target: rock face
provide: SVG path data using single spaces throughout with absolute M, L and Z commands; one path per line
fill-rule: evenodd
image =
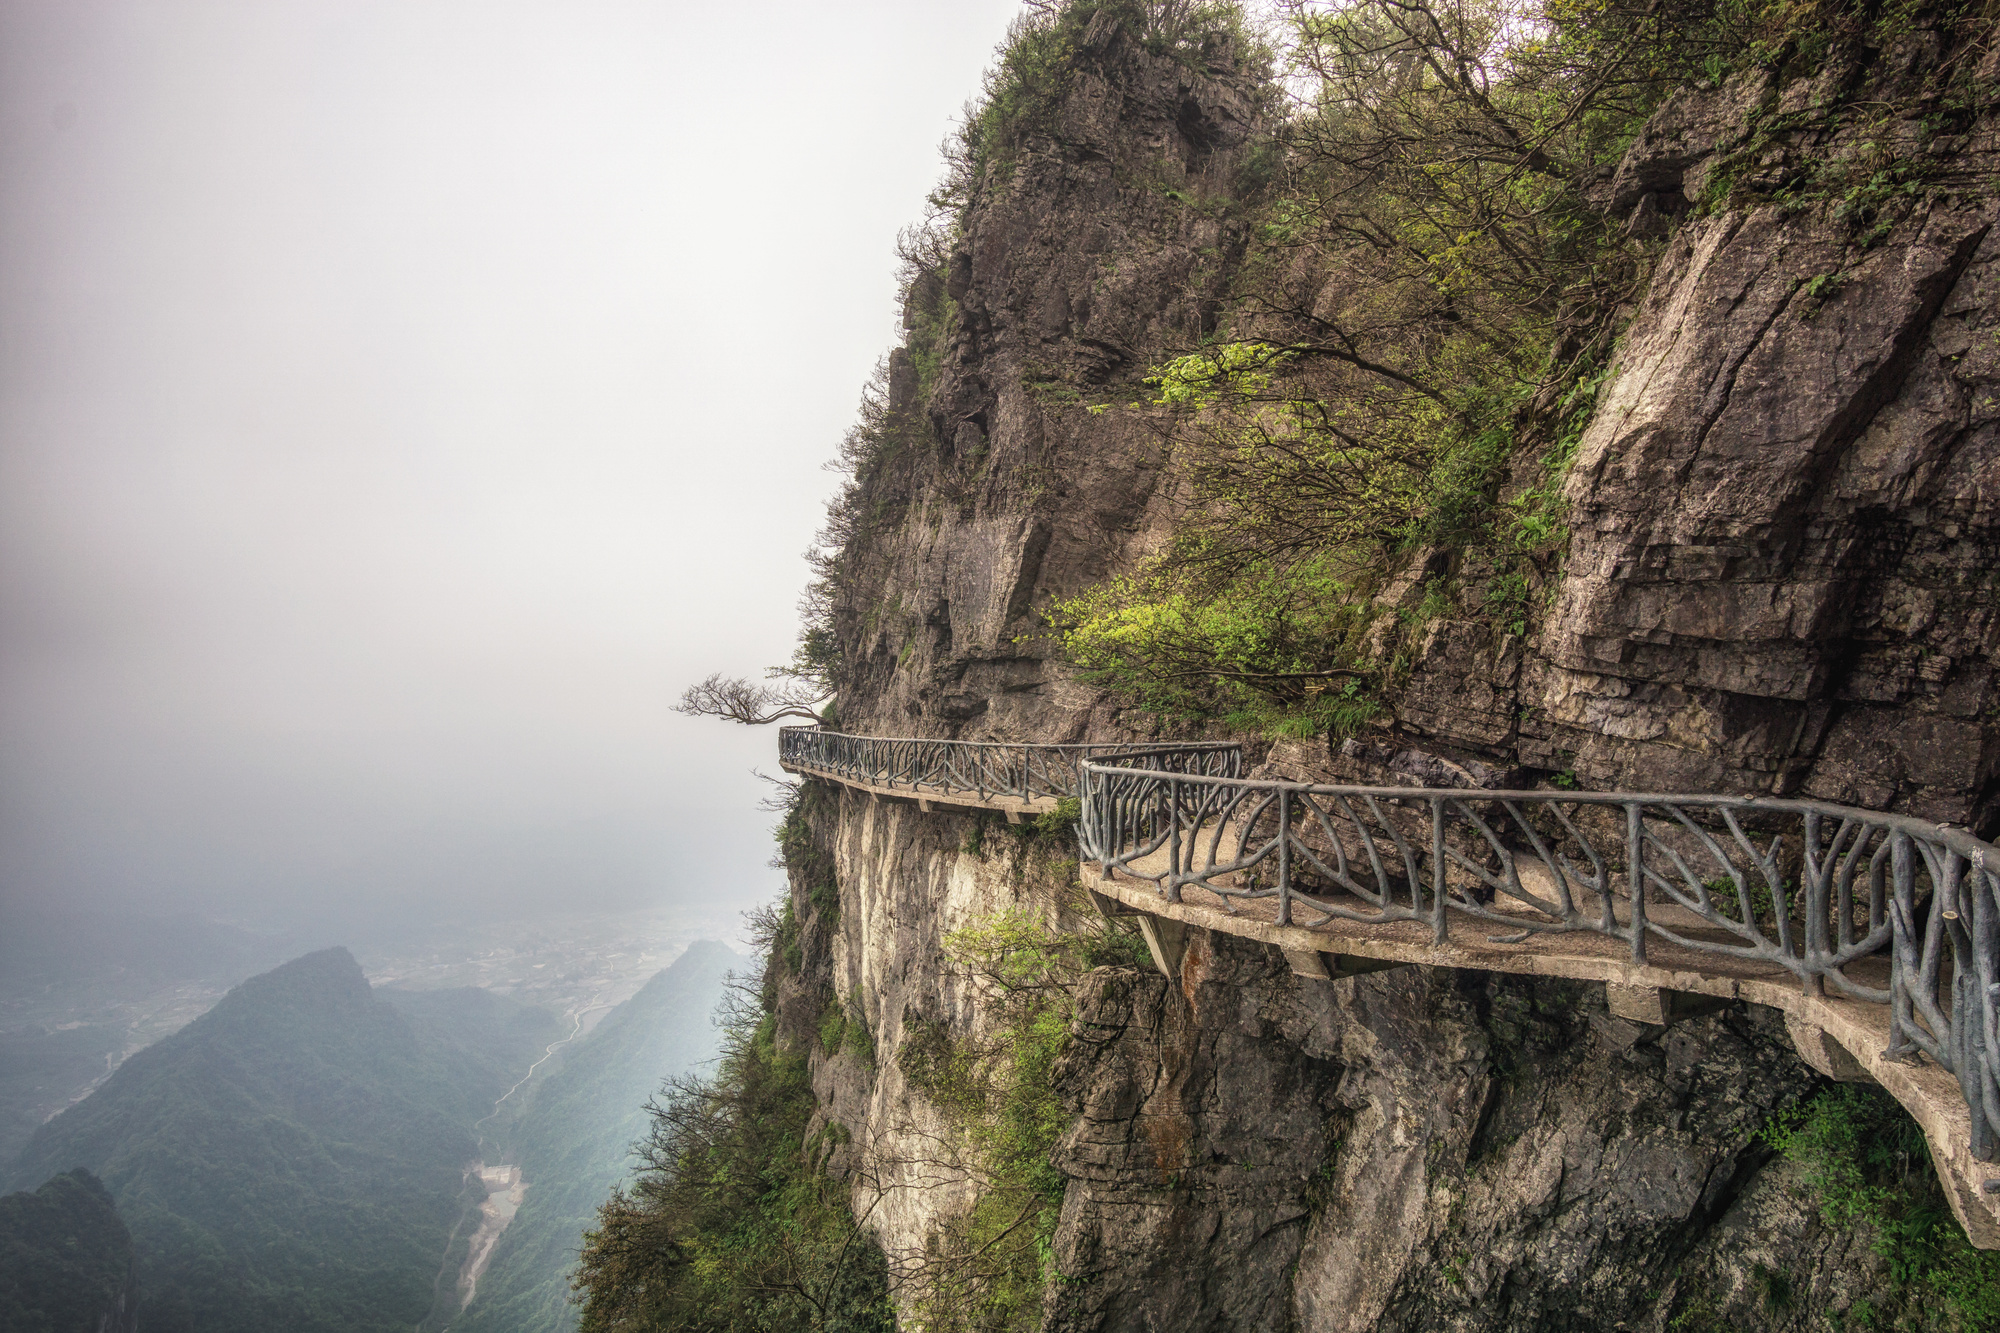
M 1468 617 L 1434 621 L 1389 716 L 1364 737 L 1254 749 L 1264 771 L 1296 778 L 1515 787 L 1567 770 L 1585 787 L 1805 794 L 1994 829 L 2000 795 L 2000 211 L 1989 196 L 1932 192 L 1868 239 L 1831 212 L 1717 204 L 1714 182 L 1753 124 L 1819 94 L 1752 78 L 1671 99 L 1600 190 L 1653 264 L 1567 481 L 1573 537 L 1543 622 L 1525 640 Z M 1804 1331 L 1894 1285 L 1862 1230 L 1827 1228 L 1796 1178 L 1756 1137 L 1774 1110 L 1818 1086 L 1773 1014 L 1740 1007 L 1657 1033 L 1609 1017 L 1601 987 L 1414 969 L 1331 982 L 1299 980 L 1264 946 L 1194 931 L 1178 978 L 1114 969 L 1091 975 L 1056 1080 L 1074 1120 L 1054 1156 L 1068 1183 L 1042 1317 L 1049 1330 L 1539 1330 L 1726 1326 Z M 956 303 L 953 339 L 923 373 L 907 349 L 891 360 L 890 407 L 922 416 L 935 448 L 898 457 L 867 485 L 869 526 L 836 627 L 849 654 L 843 729 L 878 734 L 1051 741 L 1149 734 L 1159 725 L 1074 679 L 1037 635 L 1046 604 L 1129 567 L 1169 526 L 1163 450 L 1136 414 L 1090 412 L 1152 362 L 1212 329 L 1245 240 L 1224 199 L 1251 165 L 1265 103 L 1223 54 L 1200 73 L 1150 54 L 1113 24 L 1094 23 L 1055 122 L 977 192 L 943 282 L 916 288 L 913 303 Z M 888 1059 L 919 1019 L 977 1038 L 989 1019 L 943 957 L 947 932 L 1004 908 L 1060 917 L 1067 867 L 980 840 L 970 819 L 843 795 L 823 803 L 812 826 L 838 868 L 838 915 L 795 882 L 805 971 L 786 982 L 782 1029 L 806 1041 L 830 995 L 851 1001 L 871 1030 L 878 1061 L 817 1053 L 813 1069 L 825 1119 L 852 1135 L 834 1159 L 895 1264 L 977 1194 L 976 1171 L 925 1175 L 911 1167 L 948 1124 Z M 1864 149 L 1792 136 L 1757 145 L 1758 171 Z M 1945 146 L 1970 177 L 2000 171 L 2000 136 L 1989 123 Z
M 1054 1081 L 1073 1122 L 1052 1155 L 1067 1184 L 1041 1327 L 1066 1333 L 1159 1330 L 1542 1330 L 1664 1327 L 1689 1308 L 1758 1329 L 1805 1331 L 1861 1300 L 1890 1311 L 1899 1297 L 1865 1227 L 1827 1228 L 1791 1164 L 1775 1159 L 1757 1135 L 1773 1113 L 1821 1085 L 1797 1056 L 1778 1013 L 1741 1006 L 1658 1032 L 1609 1016 L 1602 986 L 1415 967 L 1332 982 L 1295 977 L 1275 949 L 1193 929 L 1178 978 L 1114 967 L 1089 973 Z M 1069 866 L 1000 835 L 976 847 L 971 818 L 845 796 L 823 825 L 835 838 L 842 910 L 807 912 L 803 971 L 781 982 L 781 1028 L 809 1043 L 826 993 L 849 994 L 874 1035 L 875 1065 L 815 1048 L 811 1065 L 824 1119 L 852 1135 L 832 1163 L 852 1180 L 855 1207 L 899 1271 L 915 1267 L 937 1225 L 973 1203 L 977 1164 L 954 1156 L 952 1117 L 909 1084 L 894 1058 L 917 1022 L 940 1023 L 977 1043 L 993 1031 L 972 987 L 946 960 L 943 936 L 1003 910 L 1057 913 Z M 1797 1300 L 1780 1309 L 1768 1300 L 1768 1274 L 1781 1273 Z
M 1958 823 L 1989 818 L 1997 751 L 1989 701 L 2000 636 L 2000 399 L 2000 238 L 1990 200 L 1975 207 L 1936 207 L 1904 224 L 1903 241 L 1854 259 L 1833 229 L 1783 221 L 1775 209 L 1723 214 L 1684 226 L 1671 242 L 1582 446 L 1569 486 L 1575 521 L 1569 569 L 1527 690 L 1547 721 L 1521 750 L 1552 768 L 1559 749 L 1575 754 L 1578 774 L 1626 788 L 1795 792 Z M 1817 274 L 1845 274 L 1824 301 L 1808 294 Z
M 854 667 L 841 698 L 845 725 L 877 734 L 1059 739 L 1081 736 L 1099 697 L 1052 669 L 1039 615 L 1051 595 L 1075 593 L 1113 573 L 1165 522 L 1156 490 L 1165 451 L 1142 420 L 1089 408 L 1135 397 L 1134 383 L 1163 347 L 1193 341 L 1212 328 L 1244 244 L 1243 225 L 1203 202 L 1229 199 L 1263 119 L 1262 85 L 1219 56 L 1206 74 L 1148 53 L 1106 14 L 1084 36 L 1080 70 L 1046 133 L 1032 135 L 1006 173 L 989 173 L 949 262 L 947 291 L 919 290 L 912 299 L 955 303 L 957 318 L 934 385 L 922 403 L 907 349 L 891 357 L 890 408 L 922 416 L 934 446 L 925 457 L 896 460 L 873 488 L 866 568 L 838 627 Z
M 1048 1328 L 1550 1329 L 1637 1326 L 1672 1309 L 1674 1277 L 1767 1168 L 1754 1131 L 1813 1082 L 1776 1023 L 1743 1012 L 1690 1023 L 1653 1042 L 1604 1012 L 1601 988 L 1417 968 L 1332 983 L 1295 978 L 1263 949 L 1223 935 L 1197 935 L 1176 988 L 1156 975 L 1101 972 L 1083 1000 L 1061 1087 L 1080 1117 L 1056 1159 L 1071 1180 L 1057 1262 L 1069 1279 L 1050 1295 Z M 1810 1271 L 1823 1238 L 1805 1219 L 1780 1256 L 1787 1272 Z
M 2000 635 L 2000 208 L 1990 191 L 1968 197 L 1936 192 L 1865 237 L 1835 209 L 1795 214 L 1779 203 L 1713 212 L 1673 231 L 1621 347 L 1568 479 L 1573 535 L 1554 610 L 1527 652 L 1460 624 L 1435 636 L 1402 712 L 1405 732 L 1542 770 L 1573 770 L 1586 786 L 1805 795 L 1994 830 L 2000 760 L 1994 675 Z M 1750 127 L 1813 102 L 1854 70 L 1782 88 L 1760 73 L 1675 96 L 1652 119 L 1612 178 L 1608 204 L 1640 223 L 1685 211 L 1729 152 L 1756 148 L 1763 177 L 1777 181 L 1798 161 L 1951 157 L 1950 172 L 1991 173 L 2000 163 L 2000 126 L 1984 121 L 1967 136 L 1932 138 L 1915 117 L 1845 135 L 1772 134 L 1751 143 Z M 1884 98 L 1914 78 L 1907 55 L 1885 80 Z M 1472 698 L 1449 688 L 1470 677 Z
M 1481 620 L 1436 621 L 1378 742 L 1505 770 L 1572 772 L 1588 787 L 1803 794 L 1993 830 L 2000 809 L 2000 227 L 2000 201 L 1932 192 L 1869 238 L 1831 209 L 1795 214 L 1774 203 L 1686 217 L 1661 245 L 1569 477 L 1572 541 L 1545 620 L 1525 644 Z M 925 401 L 905 351 L 890 378 L 896 407 L 923 415 L 937 448 L 896 465 L 870 496 L 879 516 L 840 630 L 856 664 L 841 701 L 850 726 L 877 733 L 1060 741 L 1147 728 L 1054 662 L 1038 613 L 1151 550 L 1170 518 L 1161 447 L 1140 415 L 1088 410 L 1129 396 L 1146 365 L 1211 329 L 1245 244 L 1240 221 L 1187 201 L 1226 197 L 1239 185 L 1262 121 L 1257 89 L 1223 66 L 1201 75 L 1145 51 L 1112 25 L 1093 26 L 1085 64 L 1054 126 L 976 198 L 947 283 L 959 317 Z M 1754 76 L 1671 98 L 1639 137 L 1603 194 L 1641 236 L 1669 229 L 1755 122 L 1824 91 Z M 2000 169 L 2000 125 L 1933 140 L 1915 119 L 1870 131 L 1892 142 L 1778 137 L 1760 162 L 1876 153 L 1951 156 L 1953 178 L 1985 179 Z M 1328 755 L 1322 775 L 1380 779 L 1351 756 Z

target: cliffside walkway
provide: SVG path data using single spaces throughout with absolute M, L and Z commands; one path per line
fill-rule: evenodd
M 2000 847 L 1955 830 L 1904 817 L 1813 802 L 1726 796 L 1319 785 L 1243 777 L 1241 750 L 1225 743 L 1047 746 L 869 738 L 791 727 L 780 736 L 783 767 L 887 798 L 1001 812 L 1016 820 L 1077 800 L 1081 876 L 1106 914 L 1129 918 L 1143 933 L 1161 970 L 1177 977 L 1188 925 L 1259 940 L 1281 949 L 1296 974 L 1329 980 L 1411 963 L 1603 981 L 1613 1013 L 1646 1031 L 1739 1000 L 1777 1007 L 1806 1062 L 1835 1080 L 1879 1082 L 1924 1128 L 1956 1214 L 1976 1246 L 2000 1250 Z

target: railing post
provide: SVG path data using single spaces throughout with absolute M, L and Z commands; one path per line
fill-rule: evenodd
M 1434 796 L 1430 801 L 1432 829 L 1431 851 L 1433 871 L 1433 899 L 1431 908 L 1434 945 L 1443 946 L 1447 937 L 1447 869 L 1444 834 L 1444 799 Z
M 1278 879 L 1279 901 L 1277 924 L 1287 926 L 1292 925 L 1290 891 L 1290 789 L 1281 786 L 1279 790 L 1279 810 Z
M 1646 916 L 1643 862 L 1643 808 L 1637 803 L 1629 801 L 1626 805 L 1627 819 L 1627 850 L 1631 903 L 1630 947 L 1632 962 L 1643 965 L 1646 960 Z
M 1181 886 L 1178 878 L 1182 870 L 1178 783 L 1169 776 L 1167 783 L 1170 825 L 1169 876 L 1167 884 L 1167 897 L 1170 902 L 1181 902 Z
M 1833 864 L 1819 861 L 1820 816 L 1816 810 L 1805 813 L 1800 888 L 1805 897 L 1805 925 L 1801 953 L 1804 970 L 1802 978 L 1803 993 L 1809 996 L 1823 996 L 1825 992 L 1821 969 L 1829 951 L 1826 939 Z

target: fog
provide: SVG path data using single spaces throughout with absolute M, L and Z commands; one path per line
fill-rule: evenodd
M 1010 0 L 766 4 L 359 0 L 0 0 L 0 902 L 140 913 L 195 911 L 262 923 L 753 903 L 778 890 L 755 765 L 775 774 L 775 735 L 671 713 L 679 688 L 714 669 L 752 673 L 790 656 L 806 548 L 835 479 L 823 470 L 894 327 L 893 241 L 939 175 L 937 152 L 1016 7 Z

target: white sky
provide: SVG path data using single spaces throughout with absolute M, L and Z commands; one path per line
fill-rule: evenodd
M 339 906 L 365 915 L 760 902 L 778 886 L 752 764 L 775 772 L 775 734 L 679 718 L 668 710 L 682 685 L 715 669 L 749 673 L 789 657 L 806 548 L 834 479 L 823 470 L 894 327 L 893 241 L 939 174 L 937 150 L 1016 8 L 1012 0 L 715 3 L 491 0 L 0 0 L 0 899 L 290 918 Z

